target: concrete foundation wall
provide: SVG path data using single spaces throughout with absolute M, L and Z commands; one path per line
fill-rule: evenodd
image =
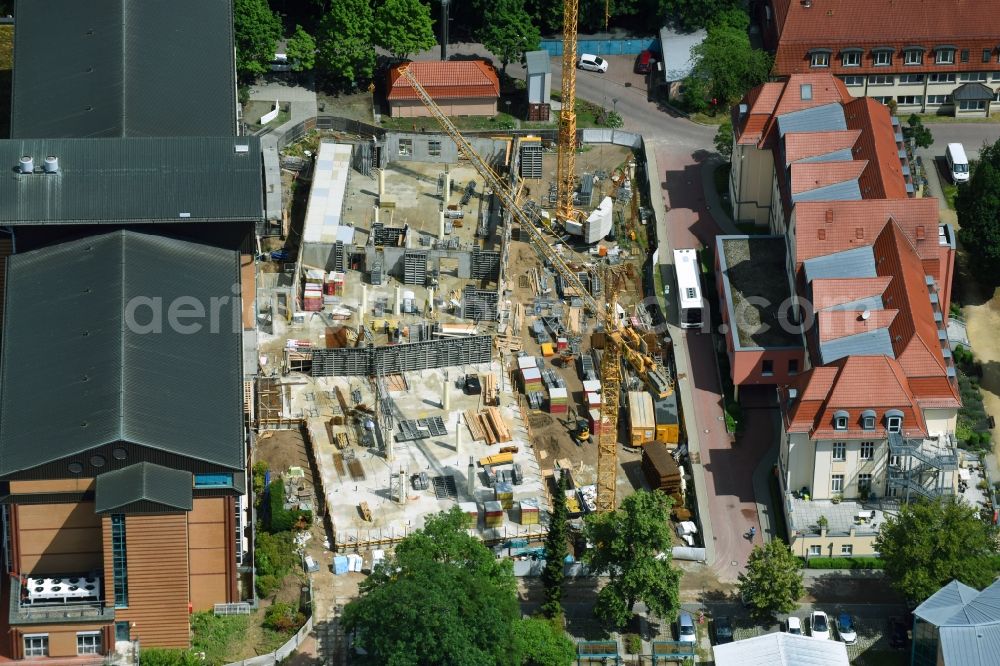
M 419 371 L 429 369 L 489 362 L 491 358 L 493 341 L 492 336 L 483 335 L 463 338 L 446 338 L 438 340 L 380 347 L 327 349 L 317 349 L 312 352 L 312 376 L 370 376 L 378 374 L 395 374 L 406 371 Z
M 411 133 L 391 132 L 385 136 L 385 151 L 388 162 L 410 161 L 454 164 L 459 161 L 459 153 L 456 145 L 445 133 Z M 487 138 L 466 136 L 466 138 L 478 154 L 488 161 L 495 152 L 505 147 L 505 142 Z M 399 151 L 402 139 L 404 144 L 403 154 Z

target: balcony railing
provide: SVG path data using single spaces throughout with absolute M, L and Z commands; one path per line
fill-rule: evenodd
M 23 625 L 28 624 L 113 622 L 115 617 L 114 607 L 106 606 L 103 600 L 89 602 L 70 600 L 65 602 L 39 603 L 22 603 L 22 583 L 19 577 L 12 576 L 10 589 L 9 618 L 10 625 Z

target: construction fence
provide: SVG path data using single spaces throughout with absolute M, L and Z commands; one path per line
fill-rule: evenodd
M 632 39 L 582 39 L 577 41 L 577 55 L 585 53 L 599 55 L 636 55 L 645 50 L 659 50 L 659 41 L 657 37 L 643 37 Z M 552 56 L 561 56 L 563 52 L 563 39 L 542 39 L 539 49 L 547 51 Z

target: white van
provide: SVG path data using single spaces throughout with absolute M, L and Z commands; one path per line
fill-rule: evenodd
M 962 143 L 951 143 L 947 145 L 946 154 L 946 159 L 951 178 L 954 183 L 963 182 L 968 182 L 970 174 L 969 163 Z

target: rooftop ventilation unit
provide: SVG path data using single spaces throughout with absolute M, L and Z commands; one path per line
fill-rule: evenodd
M 235 153 L 249 153 L 249 144 L 235 144 L 234 149 Z
M 28 174 L 33 173 L 34 167 L 33 157 L 26 155 L 20 158 L 19 163 L 19 168 L 20 172 L 24 174 Z
M 47 156 L 44 161 L 43 166 L 44 172 L 49 174 L 53 174 L 58 173 L 59 169 L 59 162 L 58 157 L 54 156 Z

